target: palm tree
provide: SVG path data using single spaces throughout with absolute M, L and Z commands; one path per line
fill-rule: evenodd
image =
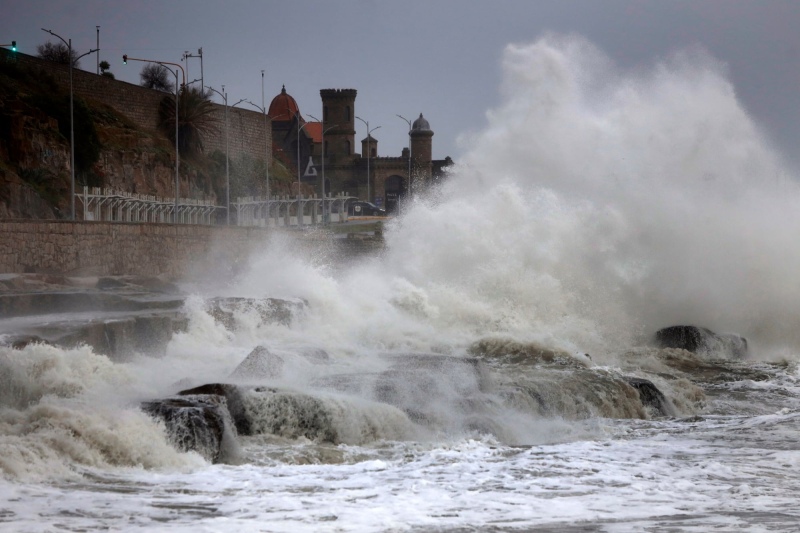
M 215 114 L 215 109 L 207 94 L 195 89 L 188 89 L 184 86 L 180 92 L 179 103 L 178 144 L 181 154 L 195 154 L 203 151 L 203 139 L 206 134 L 218 133 L 218 120 Z M 175 105 L 174 96 L 165 96 L 160 103 L 159 110 L 160 126 L 173 142 L 175 133 Z

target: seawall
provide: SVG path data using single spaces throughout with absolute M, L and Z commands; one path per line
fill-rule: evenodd
M 320 232 L 308 234 L 303 232 L 251 227 L 121 223 L 115 222 L 0 220 L 0 273 L 44 273 L 74 276 L 125 275 L 162 276 L 170 280 L 193 276 L 233 274 L 245 263 L 252 253 L 266 248 L 273 237 L 280 235 L 291 240 L 302 250 L 319 247 L 331 252 L 331 257 L 353 257 L 379 250 L 383 245 L 381 239 L 361 239 L 337 238 L 333 235 Z

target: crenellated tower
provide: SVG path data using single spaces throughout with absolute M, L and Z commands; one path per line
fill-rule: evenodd
M 323 107 L 323 131 L 333 126 L 333 128 L 325 134 L 325 143 L 328 147 L 323 147 L 324 152 L 333 164 L 352 159 L 356 153 L 356 147 L 354 142 L 355 134 L 355 101 L 357 93 L 356 89 L 321 89 L 320 93 Z

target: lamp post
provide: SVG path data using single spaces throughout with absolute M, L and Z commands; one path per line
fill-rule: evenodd
M 79 59 L 84 56 L 97 51 L 97 49 L 91 50 L 79 56 L 73 60 L 72 53 L 71 39 L 65 40 L 59 35 L 50 30 L 40 28 L 44 31 L 60 39 L 68 47 L 69 69 L 70 91 L 70 155 L 71 177 L 71 204 L 70 219 L 75 221 L 75 153 L 74 130 L 74 102 L 73 79 L 73 64 Z
M 147 59 L 135 58 L 129 57 L 126 53 L 123 56 L 123 63 L 127 64 L 128 60 L 158 64 L 165 68 L 175 75 L 176 80 L 175 85 L 176 89 L 175 98 L 175 150 L 176 154 L 175 173 L 175 201 L 173 222 L 177 224 L 178 220 L 179 192 L 179 166 L 180 162 L 179 151 L 179 94 L 178 69 L 180 69 L 184 83 L 186 79 L 185 72 L 181 65 L 174 63 Z M 174 71 L 165 65 L 170 65 L 177 67 Z
M 224 116 L 225 126 L 226 156 L 226 225 L 230 225 L 230 187 L 229 164 L 229 124 L 228 99 L 224 84 L 222 86 L 222 92 L 218 91 L 212 87 L 206 86 L 205 88 L 214 92 L 221 96 L 224 102 L 225 108 Z M 233 107 L 246 100 L 241 100 L 232 106 Z
M 361 118 L 356 116 L 356 118 L 366 124 L 367 130 L 367 140 L 368 144 L 367 157 L 367 201 L 371 203 L 370 180 L 370 169 L 371 147 L 371 132 L 376 130 L 380 128 L 381 126 L 376 127 L 371 129 L 369 127 L 369 122 Z
M 321 188 L 322 208 L 323 224 L 325 224 L 327 219 L 326 217 L 325 200 L 326 196 L 325 191 L 325 147 L 324 134 L 333 129 L 339 126 L 337 125 L 333 125 L 327 128 L 324 128 L 324 122 L 320 120 L 312 115 L 308 114 L 309 117 L 321 123 L 323 127 L 323 130 L 321 136 L 321 161 L 322 169 Z
M 298 188 L 297 199 L 298 205 L 297 210 L 298 226 L 302 226 L 301 217 L 303 217 L 300 196 L 301 198 L 301 177 L 300 154 L 300 132 L 308 123 L 299 124 L 302 118 L 299 112 L 295 114 L 297 121 L 297 166 Z
M 264 71 L 262 69 L 262 107 L 248 100 L 245 101 L 262 112 L 264 117 L 265 154 L 266 179 L 267 213 L 268 220 L 271 215 L 270 206 L 271 199 L 270 178 L 269 172 L 270 162 L 270 152 L 269 147 L 270 137 L 268 134 L 268 125 L 267 118 L 272 120 L 286 115 L 283 114 L 273 117 L 267 114 L 267 110 L 264 105 L 263 75 Z
M 96 27 L 96 48 L 98 52 L 98 54 L 96 60 L 96 74 L 99 75 L 100 73 L 99 63 L 100 63 L 99 57 L 100 43 L 100 36 L 99 38 L 100 31 L 100 27 L 98 24 Z
M 408 147 L 409 151 L 408 166 L 408 190 L 411 191 L 412 173 L 412 145 L 411 140 L 412 122 L 401 115 L 397 114 L 397 116 L 403 120 L 408 124 L 409 128 L 409 138 Z

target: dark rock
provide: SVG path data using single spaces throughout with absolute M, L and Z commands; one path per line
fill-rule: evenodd
M 748 347 L 746 339 L 735 334 L 717 334 L 707 328 L 681 325 L 664 328 L 656 332 L 655 339 L 658 346 L 664 348 L 676 348 L 711 357 L 741 359 L 747 356 Z
M 241 389 L 235 385 L 229 384 L 207 384 L 201 386 L 179 392 L 178 396 L 211 395 L 221 396 L 225 398 L 228 411 L 239 435 L 251 435 L 251 425 L 244 406 Z
M 224 403 L 224 398 L 216 395 L 199 395 L 190 397 L 174 398 L 143 403 L 142 409 L 155 418 L 163 420 L 166 426 L 169 439 L 175 447 L 182 451 L 196 451 L 210 462 L 217 463 L 223 458 L 223 440 L 226 429 L 225 419 L 227 412 Z
M 663 393 L 650 381 L 645 379 L 632 377 L 624 377 L 625 381 L 635 389 L 636 389 L 643 405 L 658 416 L 673 416 L 672 409 Z

